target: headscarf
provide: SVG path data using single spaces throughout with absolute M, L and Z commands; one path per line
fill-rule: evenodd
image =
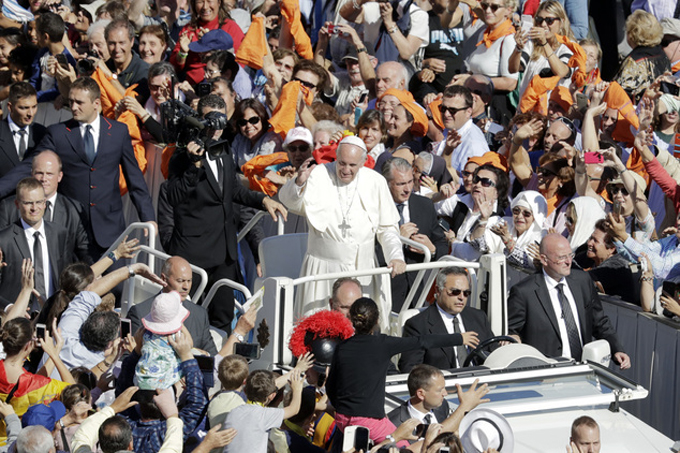
M 547 232 L 543 227 L 547 214 L 547 201 L 538 191 L 528 190 L 519 193 L 511 202 L 511 209 L 517 206 L 522 207 L 531 211 L 533 215 L 533 222 L 523 234 L 518 236 L 517 232 L 514 225 L 514 216 L 506 217 L 505 221 L 508 226 L 508 230 L 515 240 L 515 246 L 524 248 L 533 242 L 539 242 Z
M 573 199 L 570 203 L 575 209 L 577 218 L 573 233 L 569 238 L 570 245 L 573 251 L 585 243 L 589 239 L 595 228 L 597 221 L 605 218 L 605 212 L 598 201 L 593 198 L 586 196 Z
M 412 115 L 414 119 L 410 131 L 412 135 L 419 137 L 425 136 L 428 130 L 428 119 L 424 109 L 414 100 L 413 96 L 409 91 L 390 88 L 378 99 L 378 101 L 382 100 L 384 96 L 390 95 L 396 97 L 404 108 Z

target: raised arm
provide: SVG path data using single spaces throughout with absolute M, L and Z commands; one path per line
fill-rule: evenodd
M 527 185 L 533 174 L 533 171 L 529 163 L 529 158 L 527 150 L 522 146 L 522 142 L 527 139 L 540 133 L 543 127 L 542 121 L 538 119 L 533 119 L 518 129 L 513 136 L 508 155 L 508 161 L 510 168 L 523 187 Z

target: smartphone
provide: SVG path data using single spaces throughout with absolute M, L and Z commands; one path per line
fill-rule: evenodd
M 420 423 L 422 424 L 417 425 L 413 432 L 413 435 L 419 439 L 424 438 L 430 425 L 428 424 Z
M 680 87 L 677 85 L 673 83 L 664 81 L 660 81 L 660 89 L 662 93 L 669 94 L 676 96 L 680 93 Z
M 196 85 L 196 95 L 199 97 L 203 97 L 210 94 L 212 90 L 212 83 L 208 82 L 202 82 Z
M 585 152 L 584 155 L 584 159 L 586 164 L 600 164 L 604 162 L 604 158 L 602 154 L 598 152 Z
M 521 18 L 521 28 L 524 33 L 527 33 L 533 28 L 534 24 L 534 20 L 532 16 L 530 15 L 522 15 Z
M 613 206 L 613 212 L 615 215 L 620 216 L 621 214 L 621 203 L 617 201 L 614 201 Z
M 247 359 L 254 360 L 258 360 L 261 355 L 261 351 L 258 343 L 236 343 L 234 349 L 234 353 L 243 357 Z
M 357 452 L 361 449 L 366 453 L 369 449 L 369 429 L 361 426 L 349 426 L 345 428 L 342 447 L 342 451 L 348 451 L 354 448 Z
M 363 104 L 366 101 L 368 94 L 367 92 L 363 92 L 360 97 L 358 102 L 359 104 Z
M 576 101 L 577 105 L 577 108 L 580 110 L 587 109 L 588 105 L 588 97 L 584 94 L 579 92 L 575 94 Z
M 208 371 L 213 372 L 214 368 L 214 357 L 202 355 L 195 355 L 194 357 L 197 361 L 200 371 Z
M 41 323 L 37 323 L 36 326 L 36 335 L 38 339 L 44 339 L 46 331 L 46 325 Z
M 450 229 L 451 229 L 449 224 L 446 220 L 442 219 L 438 219 L 438 223 L 439 227 L 443 229 L 446 232 L 450 231 Z
M 68 60 L 64 54 L 58 54 L 54 56 L 58 64 L 63 68 L 68 70 L 69 66 Z
M 121 318 L 120 321 L 120 334 L 121 338 L 126 338 L 128 334 L 132 333 L 131 332 L 131 320 L 126 318 Z

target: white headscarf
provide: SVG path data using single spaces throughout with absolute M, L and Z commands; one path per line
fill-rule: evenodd
M 569 238 L 570 245 L 573 252 L 588 240 L 595 228 L 595 225 L 598 220 L 605 218 L 605 212 L 596 199 L 587 196 L 574 198 L 570 203 L 575 209 L 577 218 L 573 234 Z
M 511 202 L 511 209 L 518 206 L 528 209 L 533 213 L 533 222 L 529 227 L 522 235 L 518 237 L 512 216 L 508 222 L 509 230 L 514 237 L 516 246 L 524 247 L 533 241 L 540 241 L 546 232 L 542 227 L 545 221 L 548 208 L 546 198 L 537 191 L 527 190 L 519 193 Z

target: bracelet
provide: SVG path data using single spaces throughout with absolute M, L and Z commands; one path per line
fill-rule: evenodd
M 105 367 L 107 367 L 107 368 L 111 366 L 112 364 L 113 363 L 108 363 L 105 358 L 103 361 Z
M 640 279 L 640 281 L 644 282 L 653 281 L 654 277 L 652 276 L 645 276 L 643 275 Z
M 583 175 L 587 173 L 585 172 L 583 172 L 575 171 L 576 174 Z
M 392 29 L 388 30 L 389 35 L 390 34 L 394 34 L 398 29 L 399 28 L 395 25 Z
M 189 53 L 184 53 L 180 51 L 178 53 L 178 57 L 183 59 L 187 58 L 188 54 Z
M 621 175 L 627 171 L 628 171 L 628 168 L 624 168 L 623 170 L 619 171 L 620 176 Z
M 367 48 L 365 47 L 360 47 L 362 48 L 357 48 L 357 54 L 359 53 L 366 52 L 367 54 Z
M 546 59 L 548 59 L 556 54 L 553 52 L 551 54 L 546 57 Z
M 134 270 L 130 267 L 132 266 L 127 266 L 128 270 L 128 277 L 130 278 L 134 278 L 135 274 Z
M 396 441 L 394 437 L 390 434 L 386 436 L 385 435 L 385 439 L 391 442 L 392 443 L 396 443 Z

